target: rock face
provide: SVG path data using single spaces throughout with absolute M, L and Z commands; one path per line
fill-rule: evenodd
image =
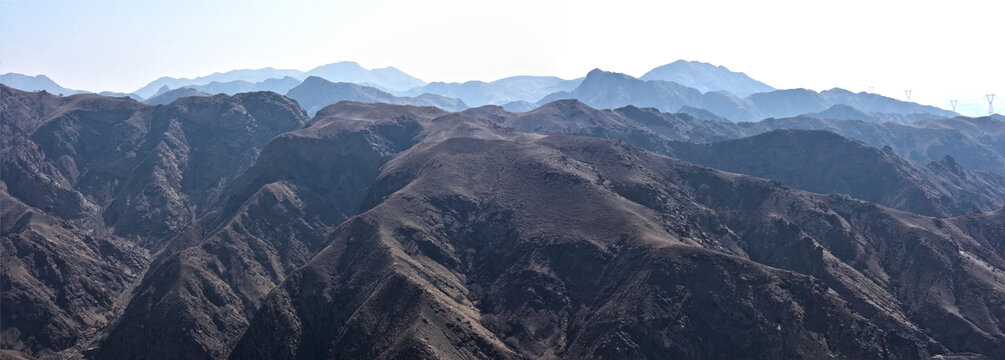
M 677 141 L 723 141 L 765 132 L 768 125 L 712 122 L 633 106 L 601 112 L 572 99 L 516 114 L 493 105 L 452 114 L 439 108 L 343 101 L 320 109 L 312 120 L 294 100 L 269 92 L 182 98 L 162 106 L 94 95 L 57 96 L 23 92 L 0 86 L 3 142 L 0 179 L 3 309 L 13 309 L 16 319 L 4 311 L 0 343 L 13 356 L 176 359 L 273 358 L 802 358 L 911 359 L 962 352 L 992 356 L 1005 352 L 1005 296 L 1004 209 L 939 220 L 845 197 L 813 194 L 769 180 L 725 172 L 654 154 L 631 144 L 671 154 Z M 912 163 L 837 137 L 832 146 L 884 166 L 958 176 L 951 181 L 972 181 L 977 177 L 948 160 L 932 164 Z M 955 130 L 970 122 L 962 119 L 926 129 L 936 134 L 955 132 L 975 142 L 995 130 Z
M 303 127 L 309 119 L 294 101 L 272 93 L 249 93 L 236 96 L 189 97 L 164 106 L 152 107 L 127 99 L 107 98 L 95 95 L 61 97 L 2 88 L 4 148 L 2 153 L 3 235 L 4 249 L 18 249 L 15 253 L 4 251 L 3 309 L 25 309 L 18 321 L 3 322 L 3 346 L 41 353 L 63 350 L 77 353 L 87 346 L 96 330 L 109 325 L 133 281 L 140 280 L 151 255 L 168 247 L 169 240 L 218 201 L 226 184 L 250 167 L 266 143 L 275 135 Z

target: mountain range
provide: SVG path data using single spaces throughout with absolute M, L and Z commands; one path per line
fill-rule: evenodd
M 266 68 L 258 69 L 236 70 L 208 75 L 189 79 L 183 78 L 161 77 L 134 92 L 144 97 L 151 97 L 166 85 L 170 89 L 185 87 L 212 85 L 212 83 L 240 83 L 227 85 L 216 84 L 229 91 L 218 91 L 230 94 L 229 90 L 245 86 L 249 83 L 260 83 L 272 79 L 284 80 L 290 78 L 301 80 L 311 76 L 318 76 L 336 82 L 349 82 L 376 86 L 396 90 L 405 90 L 424 85 L 426 83 L 392 67 L 368 70 L 354 62 L 344 61 L 319 66 L 306 72 L 297 70 Z M 253 91 L 267 91 L 286 92 L 263 87 L 273 85 L 265 84 L 254 88 Z
M 160 78 L 134 93 L 72 93 L 46 77 L 5 74 L 0 83 L 0 264 L 0 358 L 295 359 L 329 358 L 512 359 L 580 359 L 587 358 L 996 359 L 1005 348 L 1005 238 L 1005 121 L 1000 115 L 972 118 L 929 106 L 843 90 L 776 89 L 721 66 L 678 60 L 637 77 L 595 69 L 579 80 L 533 75 L 459 83 L 425 82 L 393 68 L 368 70 L 353 62 L 332 63 L 307 71 L 267 69 L 230 71 L 191 79 Z
M 20 316 L 3 321 L 0 347 L 26 355 L 101 358 L 557 358 L 801 358 L 914 359 L 940 355 L 985 360 L 1005 351 L 1005 289 L 1003 241 L 1005 234 L 1002 176 L 969 168 L 955 154 L 926 164 L 901 158 L 912 134 L 958 134 L 958 141 L 995 149 L 1002 122 L 993 118 L 928 120 L 911 126 L 843 120 L 795 119 L 902 142 L 883 150 L 829 131 L 783 130 L 785 118 L 751 123 L 715 122 L 633 106 L 601 111 L 575 100 L 556 101 L 527 112 L 513 113 L 492 105 L 452 113 L 435 107 L 340 101 L 309 117 L 299 101 L 270 92 L 184 97 L 160 106 L 91 94 L 62 96 L 0 87 L 3 137 L 0 183 L 3 253 L 2 308 Z M 310 81 L 321 88 L 346 85 L 318 79 Z
M 841 89 L 833 89 L 820 92 L 803 89 L 777 90 L 755 93 L 743 98 L 724 90 L 705 92 L 678 83 L 661 80 L 642 80 L 624 74 L 608 72 L 596 69 L 589 73 L 580 85 L 571 91 L 553 93 L 540 100 L 538 106 L 559 99 L 576 99 L 593 107 L 611 109 L 632 105 L 642 107 L 653 107 L 665 112 L 675 112 L 692 108 L 708 111 L 717 117 L 739 122 L 757 121 L 768 118 L 780 118 L 829 111 L 838 112 L 831 107 L 843 105 L 860 110 L 856 113 L 845 112 L 837 118 L 870 121 L 907 121 L 919 119 L 952 117 L 958 114 L 934 107 L 905 102 L 875 94 L 855 93 Z
M 308 114 L 312 116 L 325 106 L 343 101 L 350 101 L 374 103 L 404 104 L 433 106 L 452 111 L 459 111 L 468 107 L 462 100 L 426 93 L 413 97 L 398 97 L 375 88 L 351 83 L 340 82 L 334 83 L 317 76 L 311 76 L 295 87 L 289 90 L 286 95 L 295 100 L 308 111 Z
M 285 94 L 311 75 L 336 83 L 349 83 L 374 88 L 389 95 L 405 98 L 432 97 L 431 101 L 414 103 L 444 106 L 453 111 L 462 102 L 467 106 L 499 105 L 510 111 L 528 111 L 552 101 L 562 99 L 577 99 L 593 107 L 610 109 L 631 105 L 656 108 L 666 112 L 685 112 L 706 120 L 728 120 L 738 122 L 750 122 L 770 118 L 781 118 L 805 115 L 826 119 L 910 123 L 921 120 L 957 116 L 953 112 L 867 93 L 853 93 L 839 88 L 820 92 L 803 89 L 776 90 L 741 73 L 731 71 L 723 67 L 700 62 L 679 60 L 653 69 L 638 79 L 627 75 L 597 70 L 592 71 L 583 78 L 568 80 L 547 76 L 514 76 L 490 82 L 470 81 L 462 83 L 424 82 L 392 67 L 368 70 L 354 62 L 341 62 L 323 65 L 308 71 L 273 69 L 237 70 L 188 79 L 162 77 L 131 94 L 104 92 L 108 96 L 128 96 L 141 101 L 178 88 L 191 88 L 207 94 L 221 93 L 231 95 L 242 92 L 269 91 Z M 47 78 L 43 80 L 16 74 L 6 74 L 17 88 L 33 92 L 44 88 L 69 94 L 80 92 L 61 88 Z M 316 104 L 318 110 L 327 104 Z

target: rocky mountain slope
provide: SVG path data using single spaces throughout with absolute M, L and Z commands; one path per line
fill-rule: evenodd
M 901 158 L 888 147 L 878 149 L 828 131 L 818 130 L 774 130 L 765 133 L 745 138 L 708 144 L 674 143 L 670 151 L 674 157 L 722 170 L 778 180 L 797 188 L 817 193 L 842 194 L 899 209 L 928 216 L 947 217 L 962 215 L 972 210 L 993 211 L 1005 206 L 1005 176 L 987 172 L 965 170 L 949 155 L 942 160 L 923 164 Z
M 671 155 L 666 141 L 680 141 L 698 143 L 708 143 L 746 137 L 781 129 L 827 130 L 877 148 L 890 147 L 902 158 L 919 162 L 939 161 L 949 155 L 965 169 L 987 171 L 1005 175 L 1005 153 L 1001 143 L 1003 122 L 989 117 L 977 118 L 960 117 L 949 119 L 923 121 L 909 125 L 893 123 L 871 123 L 862 121 L 822 119 L 805 116 L 740 123 L 700 120 L 687 113 L 666 113 L 653 108 L 641 108 L 631 105 L 613 110 L 598 110 L 576 100 L 563 100 L 550 103 L 528 112 L 510 113 L 499 107 L 484 107 L 469 110 L 465 112 L 522 131 L 572 133 L 625 141 L 649 150 Z M 536 120 L 543 114 L 549 114 L 553 120 Z M 577 117 L 594 119 L 588 122 L 576 121 Z
M 226 185 L 251 166 L 263 147 L 273 136 L 303 127 L 309 119 L 294 101 L 273 93 L 247 93 L 236 96 L 188 97 L 163 106 L 149 106 L 129 99 L 109 98 L 89 94 L 61 97 L 43 93 L 29 93 L 1 86 L 4 145 L 2 156 L 4 269 L 2 308 L 25 310 L 16 320 L 3 322 L 3 347 L 21 349 L 38 354 L 62 351 L 70 355 L 83 351 L 102 329 L 114 320 L 135 281 L 140 280 L 152 256 L 168 247 L 168 240 L 218 202 Z
M 922 358 L 951 351 L 999 354 L 1005 337 L 999 324 L 1005 279 L 993 270 L 1005 264 L 994 240 L 986 240 L 951 222 L 913 215 L 846 198 L 805 193 L 768 181 L 724 173 L 655 155 L 614 141 L 564 135 L 538 136 L 503 130 L 466 116 L 448 115 L 420 123 L 424 139 L 386 164 L 366 196 L 376 204 L 337 228 L 310 262 L 294 272 L 267 298 L 229 358 L 399 357 L 428 358 L 661 358 L 672 356 L 695 358 L 775 357 Z
M 675 141 L 720 141 L 748 136 L 768 125 L 722 123 L 635 107 L 601 111 L 574 100 L 556 102 L 525 113 L 510 113 L 495 105 L 451 113 L 437 108 L 342 101 L 319 110 L 312 120 L 294 99 L 266 92 L 184 98 L 159 106 L 93 95 L 62 97 L 2 88 L 2 175 L 3 307 L 24 315 L 3 325 L 0 347 L 36 356 L 185 359 L 360 357 L 458 358 L 907 358 L 966 352 L 991 356 L 1004 352 L 1005 284 L 1001 230 L 1005 209 L 942 219 L 907 213 L 847 197 L 812 194 L 775 181 L 728 173 L 651 153 L 631 144 L 671 153 Z M 544 134 L 564 131 L 593 136 Z M 976 130 L 963 139 L 981 139 Z

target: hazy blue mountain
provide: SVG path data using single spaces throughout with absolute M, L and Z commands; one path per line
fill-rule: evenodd
M 184 78 L 162 77 L 154 81 L 135 91 L 138 95 L 149 98 L 158 93 L 158 90 L 165 86 L 171 89 L 194 85 L 204 85 L 213 82 L 228 82 L 235 81 L 258 82 L 268 80 L 266 79 L 291 77 L 301 79 L 305 77 L 303 72 L 298 70 L 282 69 L 269 68 L 236 70 L 220 73 L 214 73 L 210 75 L 197 77 L 192 79 Z
M 524 112 L 532 110 L 536 108 L 536 104 L 524 101 L 515 101 L 507 103 L 500 105 L 500 106 L 507 111 L 514 112 Z
M 299 85 L 290 90 L 286 95 L 295 100 L 306 110 L 310 116 L 314 116 L 318 111 L 327 106 L 342 101 L 352 101 L 366 103 L 380 103 L 410 105 L 433 106 L 452 111 L 458 111 L 468 108 L 463 101 L 434 94 L 424 94 L 414 97 L 399 97 L 380 90 L 376 88 L 347 82 L 332 82 L 316 76 L 310 76 Z
M 456 83 L 434 82 L 421 87 L 411 89 L 401 95 L 414 95 L 424 93 L 437 94 L 460 99 L 470 106 L 494 105 L 501 105 L 516 102 L 534 103 L 545 96 L 557 92 L 574 90 L 584 79 L 567 80 L 550 76 L 513 76 L 490 82 L 478 81 L 470 81 L 462 83 Z
M 697 119 L 709 121 L 728 122 L 729 120 L 713 113 L 707 110 L 690 106 L 684 106 L 676 112 L 681 113 L 687 114 Z
M 300 84 L 301 80 L 289 76 L 282 78 L 273 78 L 258 82 L 253 83 L 248 81 L 238 80 L 227 82 L 213 82 L 203 85 L 199 85 L 185 86 L 188 88 L 192 88 L 205 93 L 214 94 L 223 93 L 229 95 L 233 95 L 238 93 L 260 91 L 270 91 L 282 94 L 287 92 L 294 87 Z
M 590 71 L 580 85 L 570 92 L 564 92 L 554 93 L 545 97 L 537 103 L 541 105 L 557 100 L 566 99 L 576 99 L 593 107 L 611 109 L 631 105 L 642 107 L 652 107 L 669 112 L 675 111 L 686 105 L 699 103 L 702 96 L 701 91 L 672 82 L 657 80 L 645 81 L 623 74 L 594 69 Z
M 676 83 L 659 80 L 642 80 L 623 74 L 613 73 L 596 69 L 590 72 L 575 90 L 552 93 L 539 101 L 538 105 L 561 99 L 577 99 L 593 107 L 612 109 L 630 105 L 655 108 L 665 112 L 674 112 L 686 106 L 710 112 L 716 116 L 736 122 L 757 121 L 768 118 L 783 118 L 823 112 L 836 105 L 847 105 L 871 116 L 854 116 L 866 121 L 892 121 L 908 123 L 921 119 L 951 117 L 959 114 L 930 106 L 902 101 L 870 93 L 855 93 L 837 88 L 821 92 L 804 89 L 789 89 L 755 93 L 743 99 L 725 90 L 702 92 L 697 89 Z
M 17 73 L 7 73 L 0 76 L 0 83 L 19 90 L 28 91 L 45 91 L 54 94 L 70 95 L 72 94 L 83 93 L 83 91 L 70 89 L 61 86 L 46 76 L 42 75 L 30 76 Z
M 135 100 L 140 101 L 146 100 L 141 96 L 134 93 L 125 93 L 109 91 L 104 91 L 97 94 L 99 95 L 110 97 L 129 97 Z
M 908 124 L 927 119 L 936 119 L 941 117 L 937 115 L 926 113 L 914 113 L 906 115 L 894 113 L 887 113 L 877 112 L 867 113 L 845 104 L 838 104 L 832 106 L 826 110 L 820 112 L 805 114 L 813 117 L 827 119 L 852 120 L 859 120 L 869 122 L 895 122 L 904 124 Z
M 697 89 L 702 92 L 725 90 L 742 98 L 755 93 L 771 91 L 775 89 L 740 72 L 734 72 L 722 66 L 716 66 L 708 63 L 693 61 L 678 60 L 672 63 L 655 68 L 643 75 L 640 79 L 645 80 L 659 80 L 675 82 L 679 84 Z
M 413 88 L 425 85 L 424 81 L 407 74 L 393 67 L 389 67 L 369 70 L 364 68 L 355 62 L 346 61 L 319 66 L 307 72 L 305 76 L 317 76 L 332 82 L 340 82 L 361 84 L 368 85 L 372 84 L 381 87 L 397 91 L 404 91 Z
M 144 102 L 151 105 L 160 105 L 169 104 L 180 98 L 192 96 L 210 96 L 210 94 L 190 88 L 180 88 L 178 89 L 170 90 L 145 100 Z

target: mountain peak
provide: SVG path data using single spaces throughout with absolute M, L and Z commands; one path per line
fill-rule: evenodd
M 705 92 L 725 90 L 739 97 L 745 97 L 753 93 L 771 91 L 775 89 L 752 78 L 741 72 L 734 72 L 723 66 L 718 66 L 708 63 L 697 61 L 678 60 L 671 63 L 657 67 L 644 74 L 640 79 L 645 80 L 661 80 L 673 82 Z

